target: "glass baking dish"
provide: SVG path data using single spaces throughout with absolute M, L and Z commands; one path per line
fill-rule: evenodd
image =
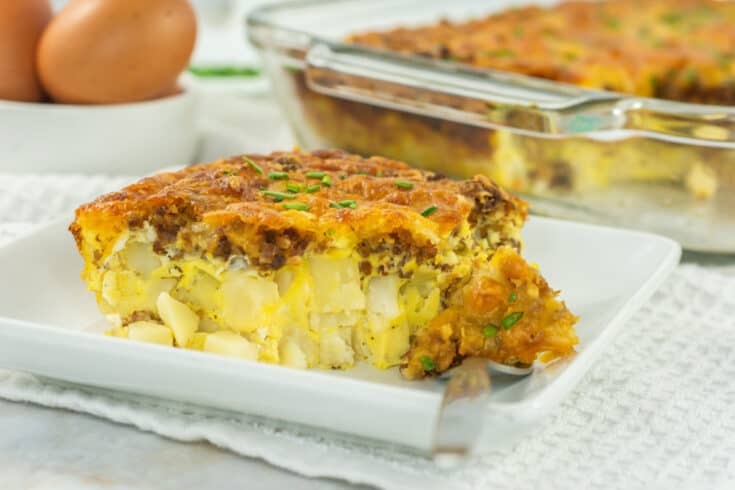
M 306 148 L 337 147 L 363 154 L 381 154 L 455 177 L 468 177 L 481 172 L 531 202 L 531 212 L 563 218 L 654 231 L 672 237 L 693 251 L 735 253 L 735 108 L 675 102 L 595 90 L 494 70 L 479 70 L 453 63 L 378 51 L 342 42 L 351 33 L 431 23 L 443 18 L 460 20 L 530 3 L 525 1 L 443 0 L 377 0 L 369 2 L 354 0 L 293 1 L 259 8 L 247 16 L 249 39 L 259 50 L 277 96 L 300 144 Z

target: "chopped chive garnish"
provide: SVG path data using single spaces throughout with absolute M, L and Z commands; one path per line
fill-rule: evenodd
M 285 199 L 292 199 L 296 197 L 296 194 L 288 192 L 282 192 L 266 190 L 261 191 L 261 193 L 266 196 L 274 197 L 274 198 L 282 200 Z
M 523 316 L 523 312 L 522 311 L 518 312 L 515 312 L 508 315 L 502 319 L 501 323 L 504 329 L 509 329 L 520 320 Z
M 688 70 L 686 74 L 686 78 L 688 83 L 694 83 L 697 81 L 698 77 L 698 73 L 696 68 L 693 67 Z
M 306 211 L 310 210 L 310 206 L 306 204 L 298 202 L 290 202 L 282 204 L 285 209 L 293 210 Z
M 315 185 L 312 185 L 307 187 L 305 190 L 306 193 L 312 193 L 318 191 L 321 187 L 320 183 Z
M 486 54 L 491 57 L 514 57 L 515 55 L 514 51 L 511 50 L 507 48 L 503 48 L 491 51 L 487 51 Z
M 414 187 L 414 184 L 410 182 L 404 181 L 396 181 L 394 182 L 395 186 L 396 186 L 400 188 L 411 189 Z
M 268 174 L 268 178 L 272 180 L 283 180 L 288 179 L 288 174 L 285 172 L 271 172 Z
M 499 331 L 499 327 L 494 324 L 490 324 L 483 329 L 483 334 L 487 337 L 494 337 L 497 333 Z
M 228 171 L 226 170 L 221 173 L 224 175 L 231 175 L 236 176 L 238 175 L 237 172 L 232 171 Z
M 650 84 L 654 95 L 656 95 L 660 86 L 660 80 L 657 75 L 652 75 L 650 78 Z
M 421 214 L 422 216 L 427 217 L 432 214 L 438 210 L 438 207 L 434 205 L 432 205 L 422 211 Z
M 331 187 L 332 182 L 330 177 L 328 176 L 330 175 L 327 175 L 323 177 L 321 181 L 321 185 L 328 187 Z
M 246 156 L 242 156 L 243 160 L 252 168 L 259 174 L 263 174 L 263 172 L 262 168 L 248 157 Z
M 670 12 L 662 15 L 661 20 L 670 25 L 677 24 L 683 20 L 683 15 L 678 12 Z
M 302 187 L 300 184 L 291 183 L 287 183 L 286 185 L 286 189 L 291 192 L 293 193 L 297 193 L 301 191 Z
M 357 202 L 354 200 L 344 200 L 337 203 L 332 202 L 331 204 L 330 202 L 330 207 L 334 208 L 339 209 L 347 208 L 354 209 L 357 207 Z
M 516 291 L 513 291 L 509 296 L 508 301 L 511 303 L 515 302 L 517 300 L 517 296 L 518 296 Z
M 340 174 L 339 176 L 340 180 L 342 180 L 346 179 L 347 176 L 344 174 Z
M 424 371 L 431 371 L 435 370 L 436 366 L 434 360 L 429 356 L 422 356 L 420 359 Z
M 621 24 L 619 19 L 616 18 L 611 16 L 605 16 L 604 21 L 607 26 L 612 29 L 619 29 Z
M 325 231 L 326 235 L 331 237 L 332 236 L 335 234 L 335 230 L 331 228 L 330 228 Z
M 375 175 L 377 177 L 382 177 L 383 175 L 381 171 L 377 171 Z
M 317 179 L 321 179 L 328 175 L 324 172 L 307 172 L 306 175 L 307 178 Z
M 369 172 L 363 170 L 355 172 L 356 174 L 361 175 L 369 175 Z
M 515 26 L 513 30 L 513 34 L 516 39 L 519 39 L 523 37 L 523 28 L 520 26 Z

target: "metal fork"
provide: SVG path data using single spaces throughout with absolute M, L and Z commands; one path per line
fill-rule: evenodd
M 481 431 L 492 383 L 490 374 L 522 377 L 533 373 L 533 366 L 523 367 L 508 366 L 483 358 L 472 357 L 464 360 L 462 364 L 442 374 L 438 379 L 447 381 L 437 421 L 433 454 L 435 462 L 442 467 L 452 467 L 458 465 L 473 450 Z

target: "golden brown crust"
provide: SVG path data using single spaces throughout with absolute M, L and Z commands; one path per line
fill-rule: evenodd
M 481 68 L 498 69 L 595 88 L 683 101 L 728 104 L 735 102 L 735 85 L 732 80 L 735 68 L 735 3 L 712 0 L 608 0 L 600 2 L 572 1 L 551 8 L 527 7 L 509 10 L 467 22 L 444 21 L 428 26 L 358 34 L 351 37 L 350 42 L 402 53 L 459 62 Z
M 410 379 L 422 378 L 426 375 L 444 371 L 457 364 L 466 357 L 478 356 L 509 365 L 533 363 L 542 352 L 550 359 L 571 355 L 578 340 L 573 326 L 578 320 L 557 297 L 559 292 L 551 289 L 539 272 L 528 264 L 513 249 L 502 247 L 497 250 L 488 264 L 476 268 L 470 280 L 450 298 L 448 307 L 416 333 L 402 369 L 403 375 Z
M 477 222 L 492 217 L 509 220 L 517 229 L 526 217 L 526 204 L 510 195 L 486 178 L 479 176 L 467 181 L 453 181 L 436 174 L 412 168 L 403 163 L 381 157 L 364 158 L 336 150 L 311 151 L 277 152 L 270 155 L 237 156 L 207 164 L 198 164 L 176 172 L 158 174 L 98 199 L 77 209 L 75 222 L 70 227 L 83 254 L 82 227 L 95 231 L 98 245 L 111 241 L 123 231 L 139 229 L 147 223 L 155 229 L 159 254 L 176 243 L 202 247 L 202 252 L 225 256 L 244 252 L 260 261 L 256 265 L 276 269 L 292 256 L 299 255 L 307 245 L 327 247 L 334 233 L 351 233 L 357 238 L 391 235 L 404 242 L 400 245 L 406 248 L 425 248 L 454 232 L 468 220 L 487 234 L 494 231 Z M 301 187 L 283 201 L 269 192 L 289 193 L 288 185 Z M 508 236 L 505 243 L 518 247 L 517 238 Z M 433 206 L 437 209 L 425 218 L 421 213 Z M 193 223 L 202 223 L 208 227 L 204 234 Z M 318 184 L 318 190 L 307 194 L 306 188 Z M 305 206 L 304 210 L 286 208 L 295 204 Z M 202 235 L 207 235 L 206 243 L 202 245 Z M 98 259 L 106 254 L 100 251 Z

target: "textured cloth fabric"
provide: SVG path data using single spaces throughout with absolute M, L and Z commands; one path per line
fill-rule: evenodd
M 427 459 L 385 447 L 372 446 L 305 428 L 243 415 L 186 407 L 151 399 L 59 384 L 20 373 L 0 371 L 0 398 L 84 412 L 183 441 L 204 440 L 246 456 L 261 458 L 275 465 L 309 476 L 329 476 L 385 488 L 500 489 L 561 489 L 576 488 L 687 489 L 735 487 L 735 276 L 721 269 L 687 265 L 680 266 L 645 307 L 637 313 L 570 396 L 550 416 L 512 450 L 483 455 L 454 470 L 441 470 Z M 0 176 L 0 220 L 12 223 L 0 225 L 0 243 L 28 229 L 31 224 L 69 213 L 76 204 L 125 183 L 129 179 L 73 176 Z

